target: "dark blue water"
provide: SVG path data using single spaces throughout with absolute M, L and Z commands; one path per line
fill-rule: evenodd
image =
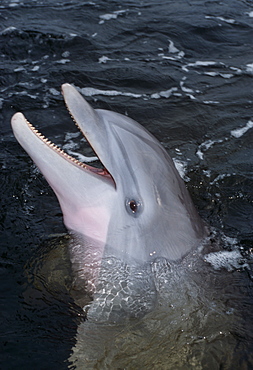
M 253 322 L 252 310 L 253 186 L 253 1 L 129 1 L 2 1 L 0 3 L 0 146 L 1 175 L 0 304 L 1 309 L 0 322 L 0 369 L 64 369 L 70 366 L 68 361 L 75 346 L 80 368 L 140 368 L 177 369 L 249 369 L 253 368 L 253 360 L 251 355 Z M 200 334 L 193 330 L 198 322 L 183 328 L 170 324 L 179 320 L 169 311 L 163 310 L 157 314 L 157 321 L 149 318 L 140 325 L 119 331 L 89 327 L 91 335 L 84 330 L 82 343 L 82 312 L 69 293 L 68 260 L 58 245 L 65 242 L 61 235 L 66 233 L 57 201 L 52 191 L 31 160 L 15 140 L 10 127 L 10 118 L 17 111 L 21 111 L 47 136 L 56 143 L 74 151 L 80 151 L 80 144 L 65 108 L 60 91 L 61 83 L 72 83 L 79 88 L 94 108 L 110 109 L 128 115 L 148 128 L 162 143 L 179 167 L 201 216 L 223 235 L 224 249 L 240 253 L 244 260 L 239 265 L 234 263 L 229 276 L 215 270 L 213 281 L 219 280 L 218 292 L 240 313 L 233 316 L 231 329 L 227 321 L 222 328 L 222 320 L 207 319 L 205 336 L 201 332 L 203 345 L 199 345 Z M 177 362 L 173 342 L 176 348 L 184 348 L 184 356 L 179 350 L 181 361 Z M 216 332 L 224 333 L 225 342 L 212 334 Z M 184 329 L 188 335 L 182 339 L 177 333 Z M 195 311 L 204 317 L 206 313 L 198 307 Z M 89 337 L 102 339 L 89 343 Z M 225 285 L 230 286 L 230 290 L 222 290 Z M 174 329 L 164 333 L 164 327 Z M 185 338 L 195 337 L 193 343 Z

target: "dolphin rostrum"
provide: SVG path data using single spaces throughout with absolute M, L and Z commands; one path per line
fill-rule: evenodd
M 131 266 L 136 266 L 162 257 L 170 261 L 178 261 L 199 245 L 207 235 L 207 228 L 196 211 L 189 194 L 171 159 L 163 147 L 151 134 L 135 121 L 118 113 L 100 109 L 93 109 L 75 88 L 69 84 L 63 84 L 62 91 L 65 102 L 72 117 L 102 163 L 104 169 L 99 169 L 74 159 L 43 136 L 26 120 L 22 113 L 15 113 L 11 122 L 15 137 L 37 165 L 54 191 L 60 203 L 66 227 L 77 240 L 72 249 L 72 261 L 82 268 L 87 279 L 93 274 L 91 266 L 99 265 L 102 259 L 112 257 L 125 262 Z M 97 275 L 89 280 L 96 285 Z

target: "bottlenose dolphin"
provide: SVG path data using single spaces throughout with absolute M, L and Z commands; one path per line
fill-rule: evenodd
M 16 113 L 11 120 L 14 135 L 39 168 L 56 194 L 63 212 L 64 222 L 74 241 L 71 245 L 71 259 L 77 270 L 82 270 L 82 275 L 89 283 L 89 289 L 95 291 L 98 280 L 98 269 L 103 259 L 114 258 L 124 262 L 131 266 L 139 266 L 159 258 L 164 258 L 169 261 L 179 261 L 200 244 L 207 235 L 207 228 L 197 213 L 189 194 L 170 157 L 158 141 L 143 127 L 132 119 L 117 113 L 100 109 L 93 109 L 75 88 L 69 84 L 63 84 L 62 91 L 66 105 L 72 117 L 102 163 L 103 168 L 99 169 L 74 159 L 38 132 L 33 125 L 26 120 L 22 113 Z M 138 289 L 138 295 L 142 294 Z

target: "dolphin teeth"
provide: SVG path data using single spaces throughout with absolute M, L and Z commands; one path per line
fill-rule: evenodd
M 26 119 L 26 122 L 28 126 L 35 135 L 40 139 L 47 145 L 52 149 L 56 151 L 75 164 L 85 169 L 87 168 L 86 164 L 85 164 L 74 158 L 70 155 L 65 152 L 55 144 L 53 143 L 47 138 L 43 135 Z M 72 118 L 73 120 L 78 127 L 73 117 Z
M 46 137 L 39 132 L 27 119 L 25 119 L 27 125 L 34 134 L 45 144 L 50 148 L 55 151 L 78 167 L 86 170 L 91 171 L 99 175 L 103 175 L 106 176 L 110 175 L 108 171 L 105 169 L 99 169 L 95 167 L 92 167 L 82 162 L 68 154 L 62 149 L 52 142 Z M 72 118 L 77 127 L 80 129 L 73 116 L 71 115 Z
M 75 118 L 72 114 L 67 104 L 66 103 L 65 101 L 65 105 L 67 109 L 70 116 L 74 123 L 81 132 L 82 134 L 82 132 L 78 124 L 75 119 Z

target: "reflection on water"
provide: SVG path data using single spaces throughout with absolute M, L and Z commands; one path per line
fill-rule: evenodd
M 68 361 L 70 369 L 92 369 L 96 368 L 107 369 L 121 368 L 132 369 L 140 368 L 151 369 L 219 369 L 223 367 L 227 369 L 240 368 L 242 361 L 251 364 L 251 356 L 248 352 L 247 343 L 252 340 L 251 313 L 245 318 L 245 307 L 249 307 L 251 299 L 247 292 L 250 288 L 248 276 L 251 261 L 240 253 L 234 239 L 224 238 L 227 250 L 218 252 L 216 243 L 211 249 L 200 251 L 186 257 L 183 263 L 169 263 L 164 259 L 159 259 L 151 265 L 149 273 L 155 281 L 156 297 L 155 306 L 145 315 L 137 319 L 127 317 L 118 323 L 110 322 L 97 322 L 93 312 L 90 318 L 77 306 L 80 302 L 80 291 L 85 296 L 85 290 L 73 288 L 68 250 L 69 237 L 65 236 L 50 241 L 42 246 L 39 253 L 27 267 L 29 288 L 24 295 L 40 297 L 45 302 L 69 301 L 72 296 L 71 309 L 79 319 L 74 345 Z M 95 296 L 93 303 L 88 296 L 85 304 L 96 305 L 100 295 Z

